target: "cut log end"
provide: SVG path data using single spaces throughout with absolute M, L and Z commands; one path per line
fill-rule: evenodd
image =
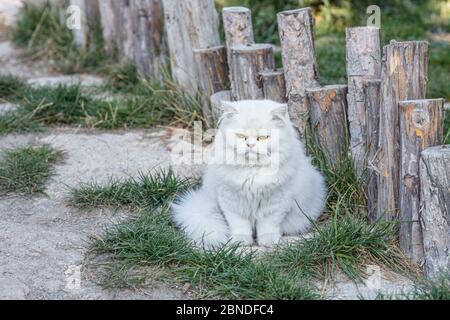
M 305 14 L 309 16 L 312 16 L 312 9 L 309 7 L 305 7 L 307 8 L 302 8 L 290 10 L 287 10 L 277 13 L 277 16 L 290 16 L 294 15 L 294 16 L 302 14 Z
M 240 6 L 234 6 L 230 7 L 225 7 L 222 9 L 222 13 L 225 14 L 239 13 L 242 14 L 242 13 L 251 14 L 251 10 L 248 8 Z

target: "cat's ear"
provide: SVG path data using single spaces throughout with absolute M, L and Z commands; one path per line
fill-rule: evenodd
M 220 107 L 222 115 L 223 114 L 237 114 L 238 112 L 233 102 L 227 101 L 221 101 Z
M 286 104 L 280 104 L 271 112 L 272 118 L 272 120 L 275 121 L 280 122 L 280 124 L 287 125 L 289 120 L 288 105 Z
M 238 111 L 234 105 L 234 103 L 229 101 L 221 101 L 219 108 L 220 108 L 220 112 L 221 114 L 217 124 L 218 128 L 223 121 L 231 118 L 238 113 Z
M 238 113 L 238 111 L 233 102 L 227 101 L 221 101 L 220 107 L 221 111 L 221 116 L 223 119 L 227 119 L 232 117 Z

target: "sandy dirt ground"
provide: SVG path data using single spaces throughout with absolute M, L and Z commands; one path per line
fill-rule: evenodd
M 60 128 L 37 134 L 0 136 L 0 158 L 3 150 L 31 143 L 48 144 L 65 152 L 65 160 L 56 166 L 56 174 L 47 185 L 46 195 L 29 198 L 10 196 L 0 198 L 0 299 L 186 299 L 190 298 L 181 290 L 161 285 L 152 286 L 144 290 L 104 290 L 86 267 L 86 244 L 89 236 L 100 233 L 103 226 L 127 214 L 115 213 L 104 210 L 92 210 L 81 212 L 67 205 L 69 190 L 80 183 L 95 180 L 101 182 L 113 177 L 135 176 L 140 171 L 147 172 L 159 167 L 168 167 L 170 163 L 170 153 L 162 138 L 168 135 L 164 129 L 110 132 L 69 128 Z M 102 79 L 95 76 L 85 75 L 66 76 L 52 73 L 48 61 L 28 62 L 23 58 L 23 52 L 12 45 L 0 27 L 0 74 L 12 74 L 26 78 L 31 84 L 37 85 L 80 82 L 87 86 L 102 84 Z M 325 285 L 324 292 L 330 299 L 357 299 L 361 296 L 371 298 L 379 291 L 397 292 L 408 289 L 411 285 L 410 281 L 398 275 L 382 272 L 374 272 L 365 284 L 357 285 L 343 277 L 337 277 L 337 283 Z M 10 17 L 20 1 L 0 0 L 0 17 Z M 201 174 L 201 167 L 174 166 L 179 174 L 192 176 Z M 0 112 L 13 108 L 11 104 L 0 105 Z M 13 19 L 8 18 L 7 23 L 12 23 Z
M 45 196 L 26 198 L 13 196 L 0 199 L 0 287 L 0 298 L 7 299 L 159 299 L 171 299 L 188 298 L 179 291 L 164 287 L 158 287 L 147 290 L 133 291 L 107 291 L 96 285 L 96 279 L 88 279 L 84 273 L 86 242 L 89 236 L 100 232 L 103 226 L 114 221 L 120 214 L 102 210 L 81 212 L 66 205 L 70 187 L 76 187 L 80 182 L 105 181 L 110 177 L 136 176 L 139 171 L 146 172 L 169 164 L 167 151 L 150 132 L 85 133 L 70 129 L 53 131 L 40 135 L 12 135 L 0 138 L 0 150 L 23 145 L 28 143 L 49 144 L 65 152 L 66 158 L 62 163 L 56 166 L 56 175 L 48 185 Z M 82 276 L 79 286 L 71 284 L 79 270 Z

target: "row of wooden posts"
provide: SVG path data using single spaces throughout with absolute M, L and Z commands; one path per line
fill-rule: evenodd
M 203 95 L 204 109 L 217 117 L 220 103 L 225 100 L 268 99 L 288 103 L 290 115 L 302 138 L 310 128 L 313 137 L 326 153 L 329 165 L 337 165 L 344 154 L 350 152 L 357 173 L 362 177 L 366 189 L 369 217 L 373 222 L 379 219 L 400 220 L 400 244 L 405 253 L 416 262 L 424 262 L 426 274 L 433 276 L 440 270 L 450 268 L 450 146 L 443 146 L 444 99 L 426 99 L 428 72 L 428 43 L 423 41 L 391 42 L 381 50 L 379 29 L 375 27 L 355 27 L 346 29 L 346 57 L 348 84 L 321 86 L 313 36 L 314 19 L 310 7 L 277 13 L 283 69 L 276 69 L 273 45 L 254 43 L 251 10 L 243 7 L 227 7 L 222 10 L 222 19 L 226 42 L 222 46 L 219 35 L 219 16 L 212 0 L 100 0 L 97 5 L 107 52 L 117 51 L 120 57 L 133 60 L 143 76 L 161 77 L 161 63 L 167 50 L 173 78 L 189 93 Z M 84 19 L 92 16 L 94 0 L 65 0 L 65 4 L 87 3 Z M 78 37 L 82 46 L 87 37 Z

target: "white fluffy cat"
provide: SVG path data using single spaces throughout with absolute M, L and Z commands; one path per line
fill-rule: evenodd
M 323 211 L 326 194 L 326 189 L 323 177 L 313 166 L 306 155 L 297 134 L 290 121 L 286 105 L 267 100 L 249 100 L 236 102 L 226 102 L 223 106 L 223 113 L 214 143 L 214 155 L 204 173 L 201 188 L 184 195 L 171 207 L 174 220 L 187 234 L 195 242 L 208 248 L 217 246 L 229 242 L 239 242 L 245 245 L 252 245 L 256 239 L 258 245 L 270 247 L 279 242 L 282 235 L 295 235 L 303 232 L 311 225 L 306 215 L 313 220 L 317 219 Z

